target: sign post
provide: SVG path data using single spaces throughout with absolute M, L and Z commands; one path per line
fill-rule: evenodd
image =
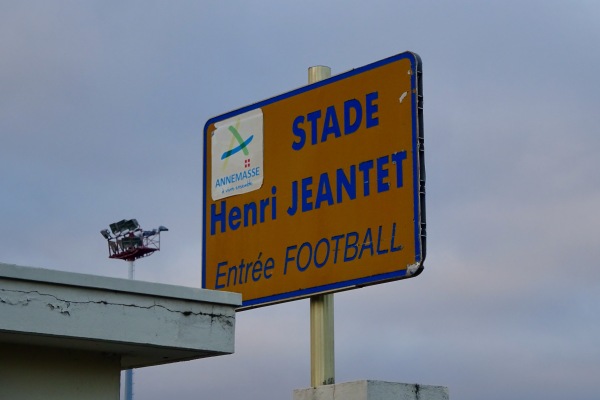
M 210 119 L 204 129 L 203 287 L 242 293 L 242 310 L 416 276 L 422 271 L 425 254 L 425 182 L 422 111 L 421 62 L 417 54 L 406 52 L 308 85 L 272 98 L 249 105 Z
M 311 347 L 311 386 L 315 387 L 323 385 L 335 384 L 335 357 L 334 334 L 334 295 L 331 293 L 317 295 L 310 298 L 310 317 Z M 324 66 L 315 66 L 308 69 L 308 83 L 311 84 L 331 77 L 331 68 Z

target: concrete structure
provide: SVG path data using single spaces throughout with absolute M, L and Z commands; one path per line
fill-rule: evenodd
M 9 265 L 0 263 L 0 399 L 119 400 L 120 370 L 234 353 L 235 310 L 242 302 L 239 294 L 96 276 Z
M 449 400 L 448 388 L 441 386 L 435 386 L 378 381 L 366 380 L 321 386 L 314 388 L 302 389 L 294 390 L 293 396 L 293 400 Z

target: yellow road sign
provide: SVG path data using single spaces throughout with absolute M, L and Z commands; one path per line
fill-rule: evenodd
M 425 256 L 425 181 L 423 151 L 421 65 L 420 58 L 414 53 L 406 52 L 210 119 L 204 129 L 203 287 L 242 293 L 244 309 L 330 292 L 416 276 L 422 269 Z

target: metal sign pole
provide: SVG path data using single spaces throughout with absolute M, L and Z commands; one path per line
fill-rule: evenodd
M 311 349 L 311 386 L 315 387 L 323 385 L 335 384 L 334 340 L 334 301 L 333 294 L 326 294 L 314 296 L 310 298 Z M 308 83 L 310 84 L 331 77 L 331 68 L 324 66 L 314 66 L 309 68 L 308 73 Z
M 323 385 L 335 384 L 334 342 L 334 294 L 327 294 L 310 297 L 310 304 L 311 334 L 311 386 L 315 387 Z

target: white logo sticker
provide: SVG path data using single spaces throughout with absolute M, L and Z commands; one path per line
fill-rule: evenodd
M 258 108 L 229 119 L 215 123 L 215 129 L 212 133 L 211 143 L 212 147 L 212 181 L 211 194 L 213 201 L 239 194 L 250 192 L 258 189 L 262 186 L 263 180 L 263 112 Z

